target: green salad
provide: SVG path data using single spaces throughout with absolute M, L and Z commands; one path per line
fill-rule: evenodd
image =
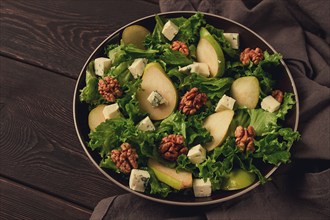
M 294 93 L 278 90 L 270 70 L 280 64 L 281 55 L 277 53 L 272 54 L 259 48 L 240 48 L 239 33 L 228 33 L 207 23 L 202 13 L 197 13 L 190 17 L 165 18 L 155 15 L 155 29 L 149 30 L 139 25 L 132 25 L 125 28 L 121 34 L 120 43 L 107 45 L 104 49 L 104 56 L 91 60 L 86 69 L 86 85 L 80 92 L 80 101 L 88 104 L 90 108 L 88 119 L 90 130 L 88 147 L 99 153 L 101 158 L 100 167 L 115 171 L 128 181 L 130 189 L 140 192 L 165 197 L 172 193 L 192 194 L 196 197 L 207 197 L 219 190 L 239 190 L 259 181 L 264 184 L 267 180 L 258 168 L 269 164 L 276 165 L 290 162 L 290 147 L 301 135 L 288 127 L 283 126 L 286 115 L 295 104 Z

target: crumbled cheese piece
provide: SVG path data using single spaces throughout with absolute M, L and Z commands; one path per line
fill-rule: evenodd
M 191 148 L 188 152 L 187 156 L 191 162 L 191 163 L 196 164 L 202 163 L 206 158 L 206 152 L 205 148 L 204 148 L 199 144 Z
M 180 67 L 180 65 L 178 70 L 181 72 L 190 72 L 191 68 L 191 67 L 189 64 L 188 66 L 182 67 Z
M 106 70 L 108 70 L 111 64 L 111 60 L 107 58 L 101 57 L 100 58 L 96 58 L 94 61 L 94 66 L 95 74 L 99 76 L 103 76 Z
M 155 130 L 155 128 L 150 118 L 149 117 L 148 115 L 147 117 L 143 119 L 143 120 L 139 122 L 138 126 L 138 130 L 139 129 L 143 131 L 151 131 Z
M 266 111 L 270 112 L 274 112 L 278 110 L 280 107 L 281 103 L 276 100 L 275 98 L 270 95 L 266 97 L 262 100 L 261 104 L 261 108 L 265 110 Z
M 194 62 L 194 63 L 187 66 L 181 68 L 180 66 L 179 71 L 181 72 L 193 72 L 206 77 L 209 77 L 210 74 L 209 67 L 206 63 Z
M 232 110 L 236 101 L 236 100 L 228 96 L 224 95 L 223 95 L 221 99 L 219 101 L 215 109 L 215 112 L 217 112 L 228 109 Z
M 193 189 L 195 197 L 206 197 L 211 196 L 212 189 L 210 180 L 209 177 L 205 183 L 203 179 L 194 179 L 193 182 Z
M 169 20 L 170 21 L 166 22 L 162 30 L 162 34 L 169 40 L 171 41 L 175 36 L 178 33 L 179 29 L 173 22 Z
M 142 76 L 144 69 L 147 63 L 147 59 L 143 58 L 137 58 L 139 59 L 135 59 L 134 61 L 128 68 L 131 73 L 135 79 L 141 76 Z
M 129 185 L 130 189 L 140 192 L 144 192 L 150 178 L 150 174 L 147 171 L 138 169 L 132 169 L 131 172 L 129 180 Z
M 151 93 L 147 99 L 153 107 L 157 107 L 162 104 L 165 104 L 167 102 L 165 98 L 164 99 L 162 95 L 161 97 L 161 94 L 156 91 L 155 91 L 151 92 Z
M 121 113 L 120 113 L 118 104 L 116 103 L 114 104 L 112 104 L 104 107 L 103 112 L 104 118 L 107 119 L 117 118 L 121 117 Z
M 224 36 L 226 40 L 230 43 L 232 48 L 235 49 L 239 49 L 239 34 L 237 33 L 224 33 Z

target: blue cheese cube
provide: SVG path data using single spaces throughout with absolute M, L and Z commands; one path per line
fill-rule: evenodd
M 193 72 L 206 77 L 209 77 L 210 74 L 209 67 L 206 63 L 202 63 L 194 62 L 192 65 L 190 72 Z
M 135 59 L 134 61 L 128 68 L 132 75 L 135 79 L 142 76 L 143 73 L 146 65 L 147 63 L 147 59 L 143 58 L 137 58 L 139 59 Z
M 206 77 L 209 77 L 210 73 L 209 68 L 209 66 L 205 63 L 194 62 L 194 63 L 184 67 L 180 68 L 179 69 L 180 72 L 193 72 Z
M 150 174 L 147 171 L 138 169 L 132 169 L 131 172 L 129 180 L 129 185 L 130 189 L 140 192 L 144 192 L 150 178 Z
M 219 101 L 215 109 L 215 112 L 217 112 L 228 109 L 232 110 L 236 101 L 236 100 L 228 96 L 224 95 L 223 95 L 221 99 Z
M 102 112 L 104 116 L 105 119 L 110 119 L 117 118 L 121 117 L 121 113 L 119 109 L 119 107 L 117 103 L 116 103 L 114 104 L 113 104 L 105 106 Z
M 224 33 L 224 36 L 226 40 L 230 43 L 232 48 L 235 49 L 239 49 L 239 34 L 237 33 Z
M 148 115 L 147 117 L 143 119 L 143 120 L 139 122 L 138 127 L 139 130 L 146 131 L 151 131 L 155 130 L 155 129 L 154 125 Z
M 172 41 L 172 40 L 176 35 L 178 33 L 179 29 L 173 22 L 169 20 L 170 21 L 166 22 L 162 30 L 162 34 L 170 41 Z
M 194 179 L 193 182 L 193 189 L 195 197 L 206 197 L 211 196 L 212 189 L 210 180 L 208 178 L 205 183 L 204 180 L 205 179 Z
M 167 101 L 166 100 L 161 94 L 156 91 L 153 91 L 148 97 L 147 99 L 153 107 L 157 107 L 162 104 L 166 104 Z
M 275 98 L 270 95 L 266 97 L 262 100 L 261 104 L 261 108 L 265 110 L 265 111 L 272 112 L 270 113 L 277 111 L 280 107 L 281 103 L 276 100 Z
M 205 148 L 204 148 L 199 144 L 191 148 L 188 152 L 187 156 L 191 162 L 191 163 L 196 164 L 202 163 L 206 158 L 206 152 Z
M 111 60 L 107 58 L 101 57 L 100 58 L 96 58 L 94 61 L 94 66 L 95 74 L 99 76 L 104 76 L 104 73 L 109 69 L 111 64 Z

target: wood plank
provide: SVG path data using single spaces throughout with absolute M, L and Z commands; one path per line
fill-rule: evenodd
M 0 50 L 2 55 L 20 60 L 24 62 L 39 66 L 77 79 L 77 77 L 83 65 L 96 46 L 100 44 L 106 37 L 122 26 L 139 18 L 159 12 L 159 5 L 152 2 L 133 0 L 123 0 L 119 1 L 111 0 L 69 0 L 46 0 L 42 1 L 38 0 L 16 0 L 14 1 L 6 0 L 1 1 L 0 14 L 1 41 Z
M 124 193 L 122 189 L 113 184 L 101 174 L 88 159 L 79 142 L 75 132 L 72 113 L 72 102 L 75 80 L 38 68 L 6 58 L 0 56 L 0 82 L 1 86 L 0 97 L 1 108 L 0 121 L 0 150 L 0 173 L 4 176 L 32 186 L 37 189 L 61 197 L 66 200 L 92 209 L 101 198 Z
M 84 208 L 41 192 L 16 183 L 4 178 L 0 178 L 0 198 L 1 204 L 0 219 L 52 219 L 56 220 L 63 219 L 88 219 L 91 215 L 92 211 Z

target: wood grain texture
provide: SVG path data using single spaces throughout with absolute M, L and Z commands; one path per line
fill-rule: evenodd
M 72 112 L 72 102 L 75 80 L 25 64 L 16 62 L 11 59 L 0 57 L 1 67 L 0 82 L 1 86 L 0 99 L 1 106 L 0 123 L 1 130 L 0 135 L 0 169 L 1 175 L 28 185 L 34 188 L 85 207 L 92 209 L 102 198 L 123 193 L 124 191 L 107 180 L 88 159 L 79 142 L 74 128 Z
M 0 207 L 0 219 L 86 219 L 99 201 L 105 197 L 121 194 L 127 192 L 107 180 L 88 159 L 80 145 L 74 129 L 72 113 L 72 101 L 75 82 L 82 66 L 93 50 L 110 34 L 122 26 L 138 18 L 159 12 L 158 0 L 60 0 L 56 1 L 48 0 L 14 1 L 2 0 L 0 10 L 0 79 L 0 176 L 4 177 L 0 183 L 1 202 Z
M 0 50 L 2 55 L 9 57 L 59 73 L 64 74 L 73 78 L 77 78 L 81 68 L 93 50 L 98 45 L 109 35 L 122 26 L 139 18 L 159 12 L 159 6 L 154 1 L 130 0 L 59 0 L 55 1 L 51 0 L 31 0 L 27 1 L 23 0 L 2 0 L 0 10 L 1 45 Z
M 53 197 L 49 195 L 32 189 L 3 178 L 0 178 L 0 199 L 1 203 L 0 214 L 0 219 L 45 219 L 49 220 L 72 219 L 88 219 L 91 215 L 92 211 L 78 206 L 63 200 Z

